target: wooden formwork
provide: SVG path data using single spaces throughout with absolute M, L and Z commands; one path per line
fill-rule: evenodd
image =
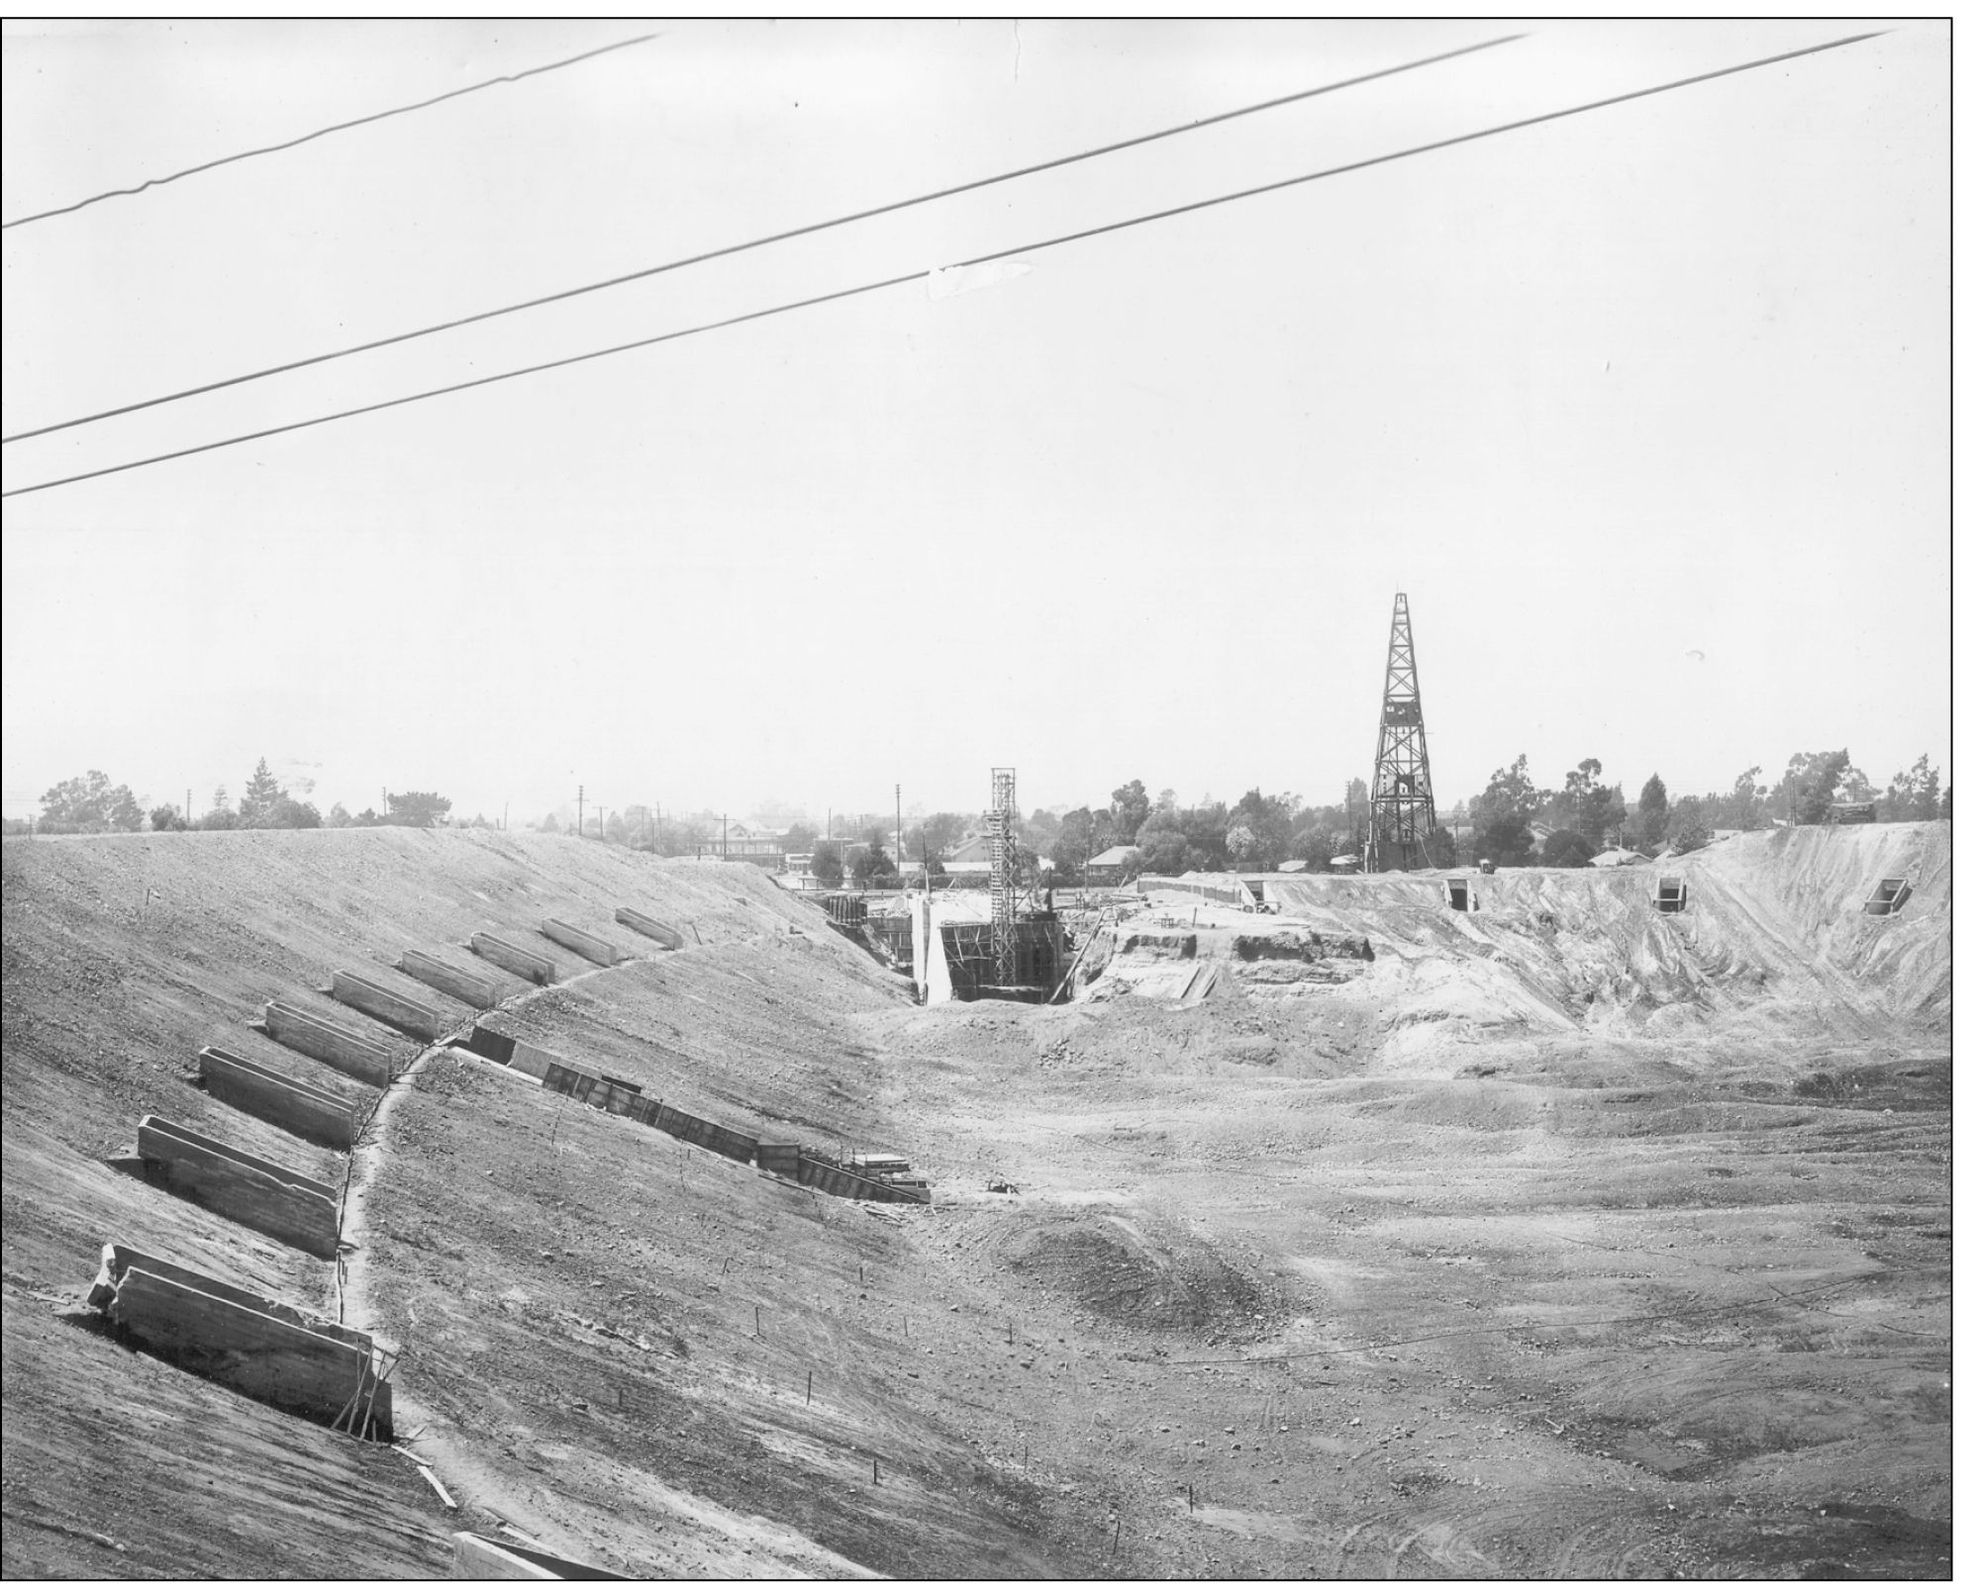
M 354 1141 L 359 1109 L 356 1103 L 219 1048 L 208 1046 L 199 1053 L 201 1077 L 209 1093 L 233 1106 L 298 1135 L 336 1149 L 348 1150 Z
M 334 1187 L 308 1178 L 268 1159 L 256 1157 L 153 1115 L 146 1115 L 138 1126 L 138 1152 L 148 1169 L 188 1197 L 222 1216 L 325 1259 L 334 1258 L 338 1244 L 337 1196 Z
M 397 1059 L 391 1048 L 368 1036 L 327 1019 L 311 1011 L 273 999 L 266 1004 L 257 1027 L 273 1039 L 364 1082 L 381 1087 L 390 1084 L 397 1071 Z

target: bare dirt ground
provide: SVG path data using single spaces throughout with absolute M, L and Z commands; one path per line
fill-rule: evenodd
M 1646 873 L 1498 876 L 1480 915 L 1451 914 L 1434 883 L 1320 880 L 1284 888 L 1276 918 L 1155 900 L 1094 951 L 1070 1006 L 913 1005 L 900 982 L 747 867 L 657 862 L 573 840 L 382 832 L 70 840 L 6 846 L 6 1432 L 0 1550 L 8 1576 L 442 1574 L 451 1529 L 509 1524 L 553 1549 L 638 1574 L 1158 1577 L 1644 1576 L 1944 1578 L 1951 1572 L 1948 826 L 1809 831 L 1741 839 L 1689 859 L 1690 911 L 1655 916 Z M 239 1027 L 262 999 L 328 983 L 328 973 L 558 913 L 643 953 L 652 945 L 608 923 L 626 903 L 688 932 L 688 944 L 512 1002 L 497 1023 L 760 1138 L 906 1153 L 937 1182 L 932 1209 L 878 1209 L 811 1194 L 451 1051 L 426 1055 L 356 1155 L 348 1318 L 402 1344 L 399 1427 L 463 1505 L 447 1515 L 408 1461 L 256 1405 L 107 1339 L 77 1314 L 101 1241 L 114 1236 L 320 1308 L 336 1305 L 327 1268 L 106 1168 L 150 1110 L 341 1178 L 346 1164 L 210 1102 L 181 1078 L 199 1044 L 261 1041 Z M 1879 875 L 1910 875 L 1917 894 L 1893 920 L 1865 921 L 1859 905 Z M 1185 963 L 1217 967 L 1205 1001 L 1171 1000 Z M 591 968 L 536 937 L 569 978 Z

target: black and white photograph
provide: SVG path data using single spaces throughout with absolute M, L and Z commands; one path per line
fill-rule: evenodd
M 0 920 L 3 924 L 0 1571 L 9 1579 L 1952 1579 L 1952 19 L 1442 19 L 7 19 L 0 40 Z

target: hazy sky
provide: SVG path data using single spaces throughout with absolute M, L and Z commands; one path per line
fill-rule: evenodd
M 157 800 L 239 789 L 258 756 L 356 810 L 386 786 L 447 792 L 460 812 L 528 816 L 573 799 L 748 811 L 772 796 L 811 808 L 982 808 L 992 765 L 1015 765 L 1024 807 L 1103 799 L 1124 778 L 1232 800 L 1254 783 L 1328 802 L 1371 764 L 1392 595 L 1410 595 L 1437 795 L 1465 797 L 1522 750 L 1543 783 L 1592 754 L 1633 793 L 1653 770 L 1678 794 L 1844 744 L 1874 780 L 1950 746 L 1949 29 L 1923 22 L 1847 48 L 1026 256 L 1029 273 L 957 294 L 913 284 L 492 387 L 18 498 L 4 504 L 4 803 L 24 815 L 50 783 L 95 766 Z M 586 282 L 1496 37 L 1491 23 L 667 24 L 640 46 L 4 232 L 6 434 Z M 1565 107 L 1864 30 L 1812 23 L 1537 23 L 1520 42 L 1070 168 L 373 354 L 5 447 L 7 489 L 879 279 Z M 638 35 L 638 24 L 7 24 L 4 220 Z

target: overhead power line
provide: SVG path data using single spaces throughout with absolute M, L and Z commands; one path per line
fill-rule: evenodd
M 1148 224 L 1544 124 L 1880 37 L 1880 31 L 1842 38 L 1376 156 L 975 256 L 943 268 L 964 269 Z M 549 371 L 877 292 L 927 277 L 927 270 L 918 270 L 549 361 L 60 478 L 0 492 L 0 498 L 25 495 Z
M 1429 66 L 1511 42 L 1524 35 L 1508 35 L 1081 151 L 647 267 L 641 269 L 346 347 L 310 356 L 1 437 L 0 444 L 32 438 L 382 348 L 623 285 L 1041 173 Z
M 314 140 L 388 118 L 408 114 L 473 92 L 551 72 L 650 40 L 658 35 L 650 34 L 594 49 L 567 59 L 497 77 L 404 106 L 392 108 L 326 127 L 284 142 L 229 155 L 161 177 L 149 179 L 134 187 L 106 191 L 61 207 L 21 217 L 0 224 L 0 231 L 72 213 L 112 198 L 130 196 L 232 163 L 291 149 Z

